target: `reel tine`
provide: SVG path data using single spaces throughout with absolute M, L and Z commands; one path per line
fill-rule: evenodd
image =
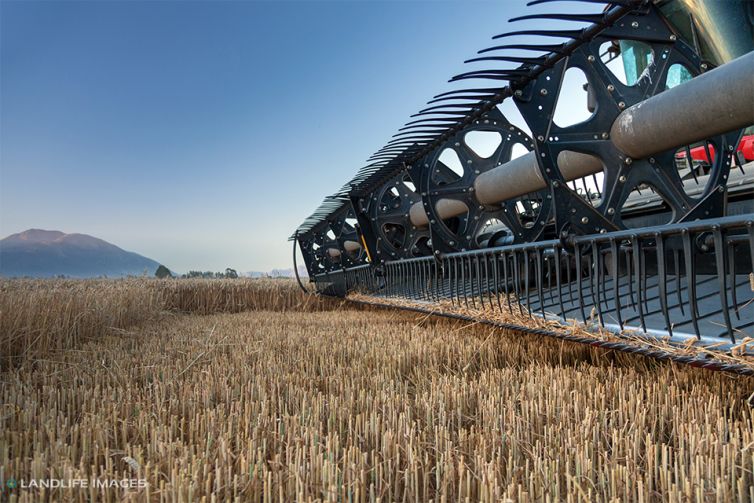
M 572 305 L 574 303 L 572 279 L 571 267 L 570 266 L 569 254 L 567 253 L 565 254 L 566 264 L 566 280 L 568 284 L 569 301 Z
M 520 292 L 520 274 L 518 258 L 518 251 L 512 251 L 513 263 L 514 289 L 515 289 L 516 301 L 518 305 L 520 314 L 524 315 Z
M 434 122 L 444 122 L 453 123 L 450 125 L 454 125 L 459 123 L 459 119 L 451 118 L 426 118 L 424 119 L 419 119 L 412 121 L 407 122 L 404 126 L 406 126 L 423 123 Z
M 463 303 L 468 310 L 469 306 L 469 299 L 466 295 L 466 273 L 465 269 L 466 269 L 465 265 L 463 262 L 463 257 L 459 257 L 458 259 L 461 263 L 461 286 L 463 289 Z
M 638 3 L 632 0 L 531 0 L 525 5 L 532 6 L 542 4 L 552 3 L 559 2 L 579 2 L 583 3 L 606 4 L 613 4 L 625 6 L 630 6 Z
M 493 40 L 515 36 L 536 36 L 562 38 L 576 39 L 583 35 L 583 29 L 573 30 L 544 30 L 534 29 L 532 30 L 520 30 L 507 32 L 493 36 Z
M 698 310 L 696 290 L 696 283 L 694 253 L 692 256 L 692 246 L 690 234 L 687 230 L 684 230 L 681 235 L 683 247 L 685 272 L 688 289 L 688 296 L 690 313 L 692 324 L 694 328 L 697 339 L 701 339 L 701 333 L 698 324 Z
M 730 316 L 728 300 L 727 285 L 725 270 L 725 253 L 726 251 L 722 231 L 718 225 L 714 225 L 712 229 L 713 239 L 715 252 L 716 270 L 718 278 L 719 292 L 720 299 L 727 333 L 733 343 L 736 342 L 732 327 Z
M 488 304 L 489 307 L 492 308 L 492 294 L 490 285 L 489 264 L 489 258 L 486 253 L 484 256 L 484 263 L 485 283 L 485 287 L 487 292 Z
M 680 251 L 673 249 L 673 259 L 674 271 L 676 287 L 677 300 L 682 316 L 685 316 L 685 311 L 684 306 L 682 300 L 681 292 L 680 275 Z
M 546 56 L 532 58 L 509 56 L 487 56 L 483 57 L 477 57 L 465 60 L 465 64 L 484 61 L 497 61 L 519 63 L 530 65 L 540 65 L 544 63 L 546 59 Z
M 728 254 L 728 265 L 731 293 L 731 298 L 736 319 L 740 321 L 740 316 L 739 307 L 737 299 L 736 278 L 735 252 L 736 246 L 735 242 L 730 244 L 731 249 Z
M 659 300 L 664 319 L 667 332 L 668 332 L 672 338 L 672 326 L 669 315 L 667 294 L 666 281 L 667 279 L 665 265 L 665 259 L 664 238 L 662 234 L 658 232 L 654 233 L 658 275 Z
M 536 283 L 537 293 L 539 300 L 539 304 L 541 315 L 543 319 L 545 318 L 544 303 L 544 296 L 542 284 L 543 280 L 542 276 L 543 272 L 542 262 L 543 260 L 541 250 L 537 247 L 535 251 L 535 265 Z
M 529 271 L 530 267 L 529 260 L 529 255 L 528 251 L 524 250 L 523 252 L 524 256 L 524 277 L 526 296 L 526 304 L 528 313 L 531 318 L 532 314 L 530 299 L 530 276 Z
M 475 93 L 494 94 L 501 92 L 502 88 L 469 88 L 463 89 L 453 90 L 438 94 L 432 97 L 435 99 L 443 97 L 453 96 L 459 94 Z
M 562 289 L 561 268 L 561 256 L 559 247 L 556 243 L 553 248 L 555 260 L 554 260 L 557 290 L 557 294 L 560 311 L 560 315 L 565 321 L 566 313 L 564 308 L 563 299 Z
M 546 13 L 544 14 L 532 14 L 520 16 L 509 19 L 509 22 L 518 22 L 526 20 L 551 20 L 577 22 L 584 22 L 594 24 L 604 24 L 604 16 L 602 13 L 596 14 L 552 14 Z
M 420 110 L 419 113 L 422 113 L 435 110 L 445 110 L 451 108 L 458 108 L 462 109 L 471 110 L 475 108 L 474 105 L 468 104 L 461 104 L 445 103 L 445 104 L 433 106 Z
M 503 50 L 511 50 L 509 49 L 520 50 L 535 51 L 547 53 L 563 53 L 564 44 L 539 44 L 541 45 L 533 44 L 506 44 L 487 48 L 477 51 L 477 54 L 482 54 L 494 51 Z
M 473 110 L 473 106 L 466 111 L 440 110 L 434 110 L 427 112 L 420 112 L 410 115 L 410 117 L 418 117 L 428 115 L 452 115 L 463 116 L 463 117 L 467 116 L 469 111 Z
M 624 250 L 626 268 L 627 274 L 627 283 L 629 298 L 629 302 L 633 310 L 636 310 L 636 304 L 633 285 L 634 283 L 633 276 L 634 272 L 632 267 L 631 252 L 630 248 Z
M 495 94 L 487 94 L 485 95 L 479 95 L 449 96 L 438 98 L 433 99 L 428 101 L 427 104 L 439 103 L 443 101 L 458 100 L 486 101 L 495 96 Z
M 441 134 L 442 130 L 432 130 L 430 129 L 426 130 L 420 129 L 418 130 L 413 130 L 401 132 L 392 135 L 392 138 L 404 137 L 409 136 L 415 134 L 428 134 L 437 135 Z
M 611 266 L 613 273 L 613 287 L 614 303 L 616 315 L 620 327 L 622 331 L 624 327 L 621 310 L 620 289 L 619 259 L 618 254 L 619 253 L 617 244 L 614 238 L 610 238 Z
M 477 291 L 480 300 L 481 308 L 484 309 L 484 299 L 481 282 L 481 273 L 480 269 L 479 254 L 474 257 L 475 274 L 476 274 Z
M 502 272 L 503 276 L 502 278 L 503 282 L 503 286 L 505 297 L 509 312 L 512 314 L 512 308 L 510 300 L 507 267 L 507 255 L 505 251 L 501 251 L 498 261 L 502 263 Z
M 500 279 L 499 272 L 499 260 L 497 256 L 493 253 L 491 257 L 492 262 L 493 266 L 494 284 L 495 294 L 499 312 L 502 312 L 502 305 L 500 300 L 499 283 Z
M 592 252 L 592 280 L 590 283 L 596 283 L 596 297 L 593 297 L 593 302 L 596 306 L 598 315 L 598 320 L 601 326 L 604 326 L 604 320 L 602 310 L 602 306 L 600 288 L 600 281 L 602 274 L 602 268 L 601 253 L 597 248 L 597 244 L 595 240 L 591 240 Z

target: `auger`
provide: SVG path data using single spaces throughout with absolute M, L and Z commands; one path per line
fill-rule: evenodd
M 297 229 L 292 239 L 300 249 L 311 281 L 321 294 L 343 296 L 355 290 L 377 297 L 398 297 L 431 304 L 444 300 L 460 305 L 474 304 L 556 320 L 594 323 L 620 334 L 627 330 L 680 343 L 691 341 L 725 351 L 754 335 L 754 85 L 754 2 L 747 0 L 579 0 L 594 12 L 575 14 L 541 13 L 511 19 L 538 23 L 537 29 L 515 30 L 492 38 L 507 42 L 484 49 L 466 63 L 490 66 L 456 75 L 450 81 L 485 80 L 492 85 L 459 89 L 436 95 L 336 193 L 331 196 Z M 575 81 L 583 82 L 584 116 L 569 116 L 569 102 L 581 98 L 569 90 Z M 500 110 L 508 99 L 526 123 L 516 125 Z M 559 0 L 533 0 L 527 5 L 554 4 Z M 545 28 L 554 21 L 558 29 Z

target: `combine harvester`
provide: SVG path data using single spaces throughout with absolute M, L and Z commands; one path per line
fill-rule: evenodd
M 468 62 L 492 67 L 456 75 L 450 82 L 474 80 L 485 83 L 436 95 L 356 175 L 303 222 L 294 235 L 294 263 L 298 245 L 313 283 L 320 294 L 343 296 L 352 294 L 432 312 L 440 305 L 495 310 L 532 318 L 514 328 L 721 369 L 750 373 L 753 366 L 704 356 L 745 352 L 754 328 L 754 104 L 754 2 L 747 0 L 581 0 L 589 14 L 533 14 L 510 20 L 537 22 L 537 28 L 514 31 L 493 37 L 499 42 Z M 516 127 L 500 111 L 510 101 L 526 123 Z M 583 98 L 586 117 L 562 117 L 577 98 Z M 579 79 L 585 83 L 574 93 L 565 90 Z M 534 0 L 527 5 L 557 4 L 558 0 Z M 704 349 L 694 352 L 672 351 L 672 347 Z M 614 337 L 589 337 L 588 333 L 613 333 Z M 562 322 L 563 330 L 553 329 L 551 321 Z

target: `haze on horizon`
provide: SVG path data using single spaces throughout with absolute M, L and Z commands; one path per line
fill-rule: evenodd
M 434 94 L 454 88 L 446 80 L 467 69 L 461 62 L 491 44 L 491 36 L 509 29 L 507 19 L 525 12 L 525 1 L 366 1 L 96 2 L 0 1 L 0 238 L 31 228 L 88 234 L 161 262 L 176 271 L 236 269 L 242 271 L 291 267 L 289 236 L 320 202 L 346 182 L 393 133 Z M 567 4 L 565 10 L 584 10 Z

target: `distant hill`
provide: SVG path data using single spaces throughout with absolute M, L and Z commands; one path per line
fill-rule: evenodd
M 26 231 L 8 236 L 0 241 L 0 276 L 11 277 L 51 277 L 61 275 L 78 278 L 105 276 L 112 277 L 147 274 L 151 277 L 159 265 L 156 261 L 132 252 L 126 251 L 108 242 L 88 235 L 36 229 L 30 229 Z
M 251 271 L 241 274 L 244 276 L 252 278 L 270 277 L 271 278 L 294 278 L 295 276 L 293 268 L 289 268 L 285 269 L 273 269 L 269 272 Z M 302 265 L 298 267 L 299 276 L 303 278 L 307 278 L 308 274 L 305 266 Z

